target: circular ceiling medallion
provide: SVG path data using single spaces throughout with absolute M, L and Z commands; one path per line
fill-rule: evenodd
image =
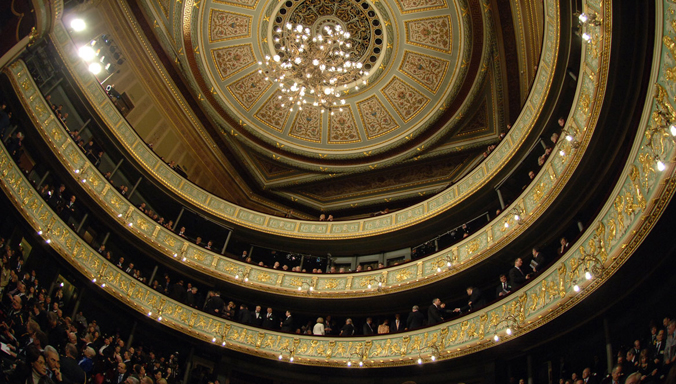
M 470 22 L 465 3 L 456 1 L 449 4 L 444 0 L 429 0 L 422 3 L 418 0 L 375 1 L 365 0 L 273 0 L 259 3 L 253 0 L 211 1 L 201 10 L 202 26 L 193 28 L 201 51 L 196 76 L 204 80 L 210 95 L 211 115 L 221 119 L 229 131 L 242 133 L 238 138 L 251 149 L 269 155 L 262 142 L 296 157 L 350 159 L 396 150 L 414 137 L 430 129 L 439 130 L 445 125 L 435 123 L 451 103 L 465 77 L 470 49 Z M 282 93 L 264 73 L 259 73 L 258 61 L 264 61 L 266 56 L 283 55 L 284 51 L 279 43 L 279 31 L 288 24 L 305 26 L 315 34 L 324 28 L 338 26 L 349 33 L 350 55 L 368 70 L 367 85 L 345 89 L 341 98 L 345 100 L 345 107 L 330 114 L 311 106 L 291 111 L 282 106 Z

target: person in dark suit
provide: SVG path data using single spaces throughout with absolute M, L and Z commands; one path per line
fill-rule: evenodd
M 433 325 L 444 321 L 443 314 L 443 305 L 439 298 L 434 298 L 432 305 L 428 309 L 428 325 Z
M 500 283 L 496 289 L 496 298 L 499 298 L 507 295 L 511 292 L 512 288 L 508 281 L 507 277 L 505 274 L 501 274 L 500 277 Z
M 544 269 L 545 265 L 545 258 L 543 254 L 537 248 L 533 247 L 532 252 L 533 258 L 531 262 L 531 267 L 534 273 L 539 273 Z
M 292 333 L 294 330 L 293 320 L 290 310 L 289 312 L 287 309 L 285 318 L 281 323 L 280 321 L 281 331 L 283 332 L 287 332 Z
M 391 333 L 395 333 L 404 331 L 406 327 L 404 321 L 401 320 L 401 315 L 397 313 L 396 315 L 395 313 L 395 320 L 391 322 L 390 328 L 391 332 Z
M 460 308 L 455 308 L 454 312 L 460 313 L 465 312 L 472 310 L 477 310 L 485 305 L 485 301 L 482 295 L 482 291 L 475 287 L 468 287 L 466 291 L 469 297 L 468 304 Z
M 595 376 L 593 376 L 591 372 L 591 368 L 588 367 L 583 370 L 582 375 L 582 379 L 584 382 L 584 384 L 597 384 L 598 382 Z
M 221 316 L 223 311 L 225 304 L 220 296 L 220 292 L 214 292 L 213 296 L 207 300 L 205 307 L 206 312 L 213 314 L 217 316 Z
M 68 343 L 65 347 L 65 355 L 60 360 L 60 368 L 64 382 L 81 383 L 85 383 L 85 373 L 79 365 L 76 359 L 78 355 L 77 348 L 74 344 Z M 113 348 L 105 348 L 109 350 Z
M 366 322 L 363 326 L 363 335 L 373 335 L 375 332 L 373 326 L 372 318 L 370 317 L 369 316 L 366 320 Z
M 514 290 L 515 289 L 524 284 L 531 276 L 524 273 L 521 268 L 523 264 L 523 260 L 521 258 L 517 258 L 514 263 L 514 267 L 509 271 L 509 278 L 510 284 Z
M 251 313 L 251 324 L 258 327 L 261 327 L 263 323 L 263 315 L 261 306 L 256 306 L 255 310 Z
M 252 320 L 251 313 L 248 309 L 247 305 L 243 304 L 240 305 L 240 310 L 237 317 L 238 317 L 238 321 L 243 324 L 252 324 Z
M 665 350 L 665 346 L 664 337 L 665 333 L 664 330 L 659 330 L 656 336 L 654 345 L 650 348 L 650 355 L 654 363 L 659 366 L 662 364 Z
M 412 307 L 412 312 L 408 316 L 406 323 L 406 327 L 405 330 L 411 330 L 419 328 L 423 326 L 424 316 L 419 310 L 419 307 L 416 305 Z
M 267 312 L 264 317 L 262 324 L 263 328 L 270 329 L 276 329 L 277 324 L 277 320 L 273 313 L 272 312 L 272 308 L 267 308 Z
M 114 373 L 109 381 L 113 384 L 120 384 L 124 383 L 127 378 L 129 377 L 130 373 L 128 372 L 126 364 L 122 362 L 120 362 L 117 366 L 117 372 Z

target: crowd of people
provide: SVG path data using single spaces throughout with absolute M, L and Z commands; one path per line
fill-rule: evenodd
M 95 319 L 88 320 L 82 310 L 72 317 L 63 314 L 65 309 L 63 289 L 57 284 L 53 294 L 49 290 L 49 285 L 41 284 L 35 270 L 27 271 L 24 267 L 24 255 L 21 246 L 11 247 L 9 243 L 0 237 L 1 260 L 3 276 L 8 269 L 8 279 L 2 281 L 0 288 L 2 299 L 0 303 L 0 327 L 1 357 L 3 382 L 39 384 L 64 383 L 164 384 L 177 382 L 180 372 L 177 355 L 157 350 L 127 345 L 119 333 L 102 330 Z
M 562 358 L 558 368 L 559 376 L 558 380 L 559 384 L 656 384 L 665 382 L 672 383 L 676 382 L 676 320 L 667 315 L 661 322 L 651 321 L 645 331 L 634 334 L 632 338 L 623 340 L 624 346 L 614 349 L 615 357 L 611 372 L 606 372 L 599 357 L 589 358 L 593 363 L 587 366 L 578 367 L 574 369 Z

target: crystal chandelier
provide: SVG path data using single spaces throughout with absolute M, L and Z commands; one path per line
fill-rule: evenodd
M 292 111 L 296 109 L 301 110 L 308 104 L 319 107 L 322 114 L 326 109 L 333 114 L 332 108 L 341 110 L 346 101 L 341 97 L 350 86 L 358 91 L 359 85 L 367 84 L 368 72 L 363 70 L 361 62 L 351 60 L 351 52 L 350 34 L 339 25 L 332 26 L 326 25 L 317 33 L 313 34 L 309 28 L 299 24 L 294 26 L 290 23 L 286 23 L 285 28 L 277 27 L 274 44 L 278 51 L 273 57 L 265 56 L 265 62 L 259 62 L 259 73 L 264 74 L 266 80 L 271 80 L 278 85 L 282 93 L 278 98 L 283 101 L 281 106 Z

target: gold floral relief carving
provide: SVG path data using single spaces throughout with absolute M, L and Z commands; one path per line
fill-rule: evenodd
M 173 248 L 174 247 L 176 246 L 176 241 L 170 236 L 165 236 L 164 239 L 164 244 L 165 244 Z
M 477 251 L 480 247 L 480 239 L 478 238 L 476 238 L 468 244 L 467 253 L 470 255 Z
M 199 251 L 195 251 L 194 255 L 194 259 L 200 262 L 204 262 L 206 260 L 206 256 L 203 252 Z
M 536 185 L 536 186 L 533 191 L 533 201 L 537 204 L 541 199 L 544 195 L 544 190 L 546 186 L 543 182 L 541 183 Z
M 147 222 L 146 220 L 139 217 L 138 219 L 137 217 L 137 225 L 141 230 L 146 231 L 147 231 L 149 227 Z
M 412 277 L 412 272 L 408 269 L 404 269 L 406 270 L 397 271 L 395 278 L 396 281 L 403 281 L 408 279 Z

